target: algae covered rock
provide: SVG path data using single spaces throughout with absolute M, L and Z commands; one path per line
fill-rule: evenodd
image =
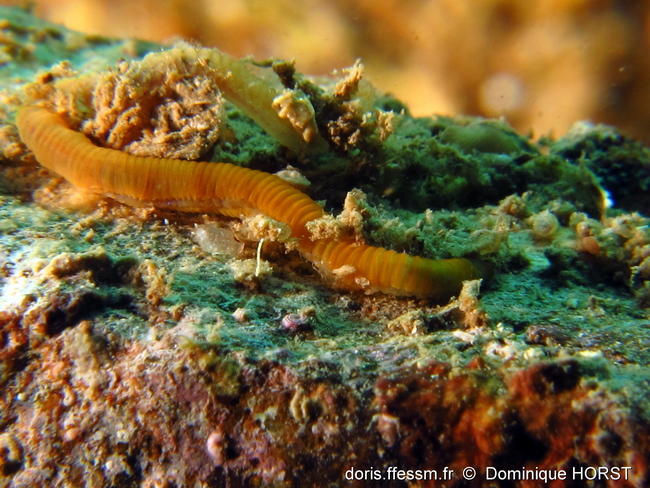
M 380 93 L 365 80 L 361 63 L 326 79 L 301 75 L 289 61 L 234 59 L 216 50 L 182 43 L 170 47 L 88 37 L 39 20 L 21 10 L 1 8 L 4 49 L 0 181 L 0 486 L 297 486 L 494 486 L 494 472 L 531 477 L 528 486 L 541 486 L 543 476 L 565 472 L 576 484 L 591 483 L 593 470 L 606 467 L 612 486 L 647 486 L 650 443 L 650 222 L 647 205 L 648 149 L 608 128 L 582 125 L 558 140 L 537 140 L 516 133 L 505 122 L 471 117 L 412 118 L 399 101 Z M 166 210 L 152 201 L 134 208 L 105 196 L 82 193 L 38 166 L 15 130 L 14 112 L 24 103 L 37 103 L 67 114 L 69 124 L 99 144 L 139 154 L 211 159 L 278 173 L 320 201 L 331 214 L 309 222 L 311 236 L 378 245 L 431 258 L 466 257 L 478 263 L 484 278 L 465 282 L 457 295 L 444 303 L 380 293 L 340 290 L 300 257 L 288 226 L 261 214 L 229 219 L 217 211 L 206 214 Z M 350 272 L 343 265 L 331 274 Z
M 615 207 L 629 211 L 638 211 L 647 214 L 650 207 L 650 150 L 641 144 L 622 135 L 615 128 L 602 125 L 595 125 L 583 122 L 575 124 L 567 134 L 552 145 L 552 152 L 572 162 L 585 164 L 596 175 Z

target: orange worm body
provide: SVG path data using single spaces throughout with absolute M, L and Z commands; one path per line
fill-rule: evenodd
M 312 241 L 305 225 L 309 222 L 326 214 L 316 202 L 275 175 L 227 164 L 133 156 L 120 151 L 95 146 L 86 136 L 69 128 L 60 116 L 44 108 L 24 107 L 17 113 L 17 124 L 21 139 L 34 153 L 39 162 L 81 189 L 103 194 L 132 205 L 152 204 L 157 207 L 192 212 L 216 212 L 227 216 L 242 217 L 262 213 L 289 226 L 303 256 L 317 266 L 322 273 L 333 278 L 336 285 L 346 289 L 377 291 L 395 294 L 444 299 L 459 292 L 463 280 L 481 277 L 480 269 L 471 261 L 461 258 L 433 260 L 357 243 L 351 240 L 323 239 Z

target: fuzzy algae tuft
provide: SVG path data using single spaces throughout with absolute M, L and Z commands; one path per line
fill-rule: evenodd
M 433 469 L 516 465 L 553 469 L 598 465 L 634 466 L 626 486 L 641 486 L 649 479 L 650 411 L 648 332 L 650 221 L 645 208 L 635 208 L 616 196 L 610 208 L 606 195 L 622 195 L 624 187 L 642 195 L 648 151 L 609 128 L 593 126 L 560 139 L 535 141 L 512 132 L 504 123 L 464 117 L 412 118 L 399 102 L 379 93 L 364 80 L 360 63 L 327 81 L 309 78 L 284 61 L 222 60 L 270 82 L 264 108 L 234 105 L 206 68 L 176 54 L 206 50 L 187 44 L 127 51 L 124 41 L 95 41 L 49 24 L 51 58 L 12 57 L 3 67 L 0 194 L 0 485 L 42 486 L 90 480 L 99 486 L 156 485 L 162 478 L 179 486 L 343 484 L 345 471 L 363 466 Z M 21 105 L 37 103 L 67 114 L 67 123 L 99 146 L 168 158 L 198 158 L 229 163 L 271 173 L 284 170 L 332 215 L 312 222 L 308 232 L 324 239 L 346 239 L 360 248 L 365 242 L 432 258 L 476 256 L 493 267 L 492 279 L 467 281 L 456 297 L 441 305 L 411 298 L 337 290 L 325 285 L 310 264 L 299 258 L 289 225 L 262 216 L 232 220 L 212 214 L 188 214 L 149 206 L 134 208 L 103 198 L 88 198 L 39 167 L 19 138 L 12 116 Z M 5 38 L 29 45 L 45 27 L 36 19 L 6 10 Z M 280 137 L 263 124 L 278 124 Z M 618 180 L 614 166 L 627 168 Z

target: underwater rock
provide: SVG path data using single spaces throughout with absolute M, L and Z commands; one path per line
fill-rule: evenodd
M 628 476 L 610 485 L 640 487 L 650 481 L 650 335 L 650 235 L 647 209 L 609 208 L 602 195 L 617 188 L 590 163 L 575 158 L 575 139 L 544 143 L 520 136 L 503 123 L 471 118 L 414 119 L 364 81 L 360 63 L 323 82 L 297 73 L 290 62 L 231 61 L 264 85 L 269 80 L 268 106 L 251 115 L 231 100 L 205 67 L 179 62 L 190 46 L 123 51 L 126 41 L 94 40 L 76 33 L 78 51 L 67 45 L 73 34 L 50 24 L 43 42 L 52 50 L 46 59 L 13 48 L 2 68 L 20 81 L 3 77 L 0 190 L 0 487 L 90 484 L 100 486 L 369 486 L 368 476 L 387 477 L 398 468 L 429 476 L 455 472 L 453 479 L 411 479 L 412 486 L 468 486 L 461 473 L 470 466 L 479 472 L 473 486 L 491 486 L 486 469 L 589 470 L 593 468 L 630 468 Z M 299 168 L 291 178 L 332 210 L 332 215 L 312 222 L 312 236 L 350 239 L 350 254 L 366 242 L 433 258 L 470 256 L 482 268 L 484 279 L 468 281 L 448 303 L 377 293 L 338 291 L 297 254 L 287 225 L 259 214 L 237 222 L 217 214 L 204 216 L 151 206 L 133 208 L 108 198 L 78 194 L 58 177 L 39 169 L 14 129 L 13 113 L 22 102 L 35 101 L 70 107 L 71 122 L 95 135 L 97 144 L 110 143 L 112 130 L 89 115 L 94 112 L 122 127 L 111 140 L 118 148 L 216 158 L 266 171 Z M 44 27 L 23 11 L 4 10 L 4 28 L 22 44 Z M 625 156 L 639 182 L 644 175 L 644 149 Z M 143 114 L 152 115 L 156 128 L 142 129 Z M 312 149 L 308 140 L 315 129 L 321 139 Z M 388 486 L 403 486 L 402 480 L 384 478 Z M 130 59 L 118 64 L 115 51 Z
M 552 152 L 574 162 L 586 164 L 599 178 L 600 183 L 607 192 L 610 204 L 628 211 L 648 212 L 650 208 L 650 149 L 637 142 L 622 135 L 613 127 L 580 122 L 575 124 L 568 133 L 552 145 Z

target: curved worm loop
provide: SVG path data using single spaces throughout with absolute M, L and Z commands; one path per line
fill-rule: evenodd
M 157 207 L 193 212 L 216 212 L 227 216 L 240 217 L 261 213 L 289 225 L 293 236 L 298 238 L 300 252 L 339 287 L 352 290 L 381 291 L 386 293 L 443 299 L 458 293 L 463 280 L 479 278 L 482 274 L 478 266 L 470 260 L 461 258 L 433 260 L 344 240 L 324 239 L 311 242 L 306 223 L 323 216 L 324 210 L 308 196 L 274 175 L 225 163 L 212 163 L 133 156 L 123 152 L 95 146 L 86 136 L 69 128 L 60 116 L 44 108 L 24 107 L 19 110 L 16 120 L 21 139 L 34 153 L 41 165 L 56 172 L 78 188 L 106 195 L 131 205 L 152 204 Z

